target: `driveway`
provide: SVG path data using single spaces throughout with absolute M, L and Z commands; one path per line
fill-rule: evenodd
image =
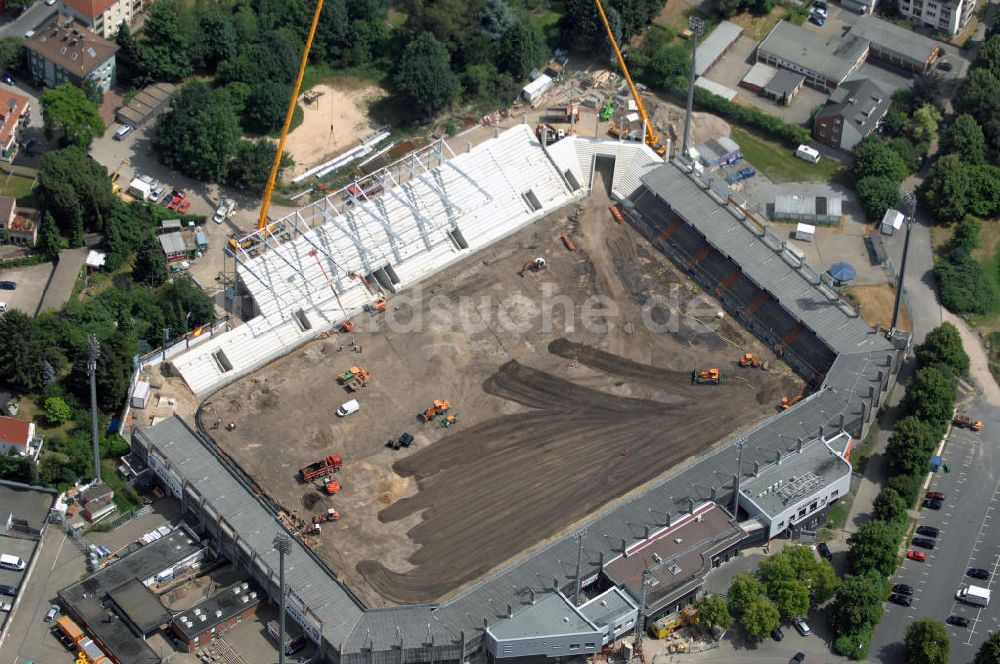
M 4 290 L 0 291 L 0 302 L 4 302 L 8 308 L 16 309 L 30 316 L 36 316 L 46 287 L 49 282 L 54 267 L 53 263 L 49 262 L 36 265 L 5 269 L 0 269 L 0 280 L 13 281 L 17 284 L 17 289 L 10 291 Z
M 70 299 L 77 279 L 83 269 L 89 249 L 85 247 L 60 251 L 60 258 L 45 290 L 41 303 L 38 308 L 38 313 L 48 310 L 60 311 Z

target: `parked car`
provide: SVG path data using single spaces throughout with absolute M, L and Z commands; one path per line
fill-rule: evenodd
M 832 561 L 832 553 L 826 543 L 820 543 L 817 547 L 818 553 L 824 558 L 829 561 Z
M 928 491 L 925 495 L 925 499 L 935 500 L 939 500 L 943 501 L 945 499 L 945 495 L 943 492 L 935 491 Z
M 932 539 L 924 537 L 914 537 L 911 542 L 913 546 L 916 546 L 932 550 L 935 548 L 935 541 Z
M 18 592 L 17 587 L 3 584 L 0 584 L 0 595 L 4 595 L 13 597 L 17 596 Z
M 160 202 L 163 207 L 169 207 L 169 206 L 173 200 L 174 196 L 171 194 L 166 194 Z
M 988 580 L 991 576 L 989 571 L 985 569 L 979 568 L 969 568 L 967 571 L 967 575 L 973 578 L 984 580 Z
M 892 594 L 889 598 L 889 602 L 902 606 L 907 607 L 911 606 L 912 602 L 911 596 L 898 594 Z
M 191 201 L 187 200 L 183 200 L 177 208 L 177 212 L 182 214 L 187 213 L 191 206 Z
M 337 417 L 344 417 L 357 412 L 360 408 L 359 402 L 356 400 L 351 400 L 346 402 L 340 406 L 336 413 Z
M 950 615 L 946 620 L 947 623 L 953 625 L 961 627 L 967 627 L 970 623 L 969 619 L 961 616 L 954 615 Z
M 45 616 L 44 621 L 47 622 L 52 622 L 59 615 L 61 608 L 57 605 L 51 605 Z
M 939 500 L 931 499 L 925 499 L 922 504 L 924 508 L 935 510 L 940 510 L 943 505 L 943 501 Z
M 804 619 L 800 618 L 793 618 L 792 623 L 796 630 L 803 636 L 808 636 L 812 634 L 811 629 L 808 624 Z
M 940 531 L 937 527 L 923 525 L 916 528 L 916 533 L 922 535 L 935 538 L 939 537 Z
M 811 8 L 811 12 L 824 18 L 827 18 L 828 14 L 828 9 L 826 4 L 822 2 L 815 2 Z
M 16 282 L 12 281 L 0 281 L 0 289 L 7 290 L 15 290 L 17 286 Z
M 774 640 L 779 642 L 783 640 L 784 635 L 780 627 L 774 629 L 771 633 L 771 635 Z
M 939 70 L 946 71 L 952 71 L 953 67 L 952 63 L 947 61 L 941 60 L 936 65 Z
M 6 84 L 10 85 L 14 85 L 15 81 L 13 77 L 9 73 L 5 72 L 3 75 L 3 82 Z
M 182 200 L 186 198 L 186 194 L 187 193 L 182 190 L 175 189 L 172 191 L 172 195 L 177 198 L 177 199 Z
M 920 562 L 924 562 L 926 559 L 926 554 L 920 551 L 908 550 L 906 556 L 908 559 Z
M 176 211 L 182 202 L 182 199 L 178 198 L 179 197 L 173 196 L 167 206 L 168 209 Z
M 793 656 L 791 661 L 799 663 L 803 662 L 806 656 L 804 652 L 798 652 Z
M 159 200 L 163 196 L 165 189 L 161 186 L 157 186 L 151 191 L 150 200 L 151 202 L 155 202 Z
M 909 596 L 913 594 L 913 590 L 912 587 L 906 584 L 897 584 L 892 587 L 892 592 L 896 594 L 905 595 Z
M 808 20 L 818 26 L 824 26 L 826 18 L 813 12 Z
M 9 602 L 4 601 L 0 601 L 0 611 L 5 612 L 10 612 L 12 609 L 12 604 Z

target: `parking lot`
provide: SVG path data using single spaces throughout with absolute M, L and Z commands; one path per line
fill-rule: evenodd
M 951 661 L 968 663 L 991 631 L 1000 626 L 1000 599 L 986 607 L 973 606 L 954 600 L 955 594 L 963 584 L 997 589 L 996 574 L 1000 566 L 1000 533 L 990 527 L 1000 503 L 1000 484 L 995 473 L 998 460 L 993 452 L 988 433 L 996 421 L 996 413 L 989 413 L 983 434 L 955 428 L 951 433 L 943 456 L 950 472 L 941 471 L 935 474 L 928 490 L 945 493 L 945 501 L 941 510 L 921 509 L 918 524 L 938 527 L 940 531 L 933 551 L 907 546 L 926 553 L 926 563 L 905 559 L 892 582 L 910 585 L 913 589 L 913 600 L 910 608 L 887 604 L 884 616 L 872 641 L 871 658 L 881 661 L 895 661 L 900 654 L 906 627 L 915 619 L 929 617 L 943 622 L 951 615 L 961 616 L 971 621 L 967 628 L 947 625 L 951 644 Z M 973 567 L 986 569 L 991 575 L 990 580 L 977 580 L 966 576 L 966 570 Z M 977 418 L 983 415 L 972 409 Z
M 16 309 L 30 316 L 35 315 L 41 302 L 47 284 L 54 268 L 53 263 L 43 263 L 36 265 L 4 269 L 0 269 L 0 281 L 14 281 L 18 286 L 13 290 L 0 290 L 0 300 L 10 309 Z

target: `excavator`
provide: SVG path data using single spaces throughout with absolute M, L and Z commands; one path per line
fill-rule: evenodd
M 780 406 L 782 410 L 786 410 L 790 408 L 796 404 L 805 397 L 802 395 L 797 395 L 797 396 L 790 398 L 786 396 L 782 396 Z
M 437 416 L 446 414 L 450 409 L 450 402 L 447 400 L 434 400 L 432 406 L 419 415 L 419 419 L 424 422 L 428 422 L 434 420 Z
M 748 352 L 741 357 L 738 362 L 739 366 L 745 368 L 759 368 L 766 371 L 768 368 L 768 361 L 754 356 L 752 353 Z
M 116 169 L 110 177 L 112 188 L 112 193 L 117 195 L 121 190 L 121 186 L 117 183 L 123 166 L 127 163 L 128 159 L 122 159 L 120 163 Z
M 712 368 L 700 371 L 695 369 L 692 373 L 692 383 L 705 384 L 720 384 L 722 381 L 722 377 L 718 368 Z
M 629 86 L 632 95 L 636 103 L 637 109 L 645 127 L 645 142 L 660 156 L 665 158 L 667 149 L 660 141 L 630 74 L 616 40 L 604 9 L 601 0 L 594 0 L 623 74 Z
M 371 378 L 371 373 L 362 367 L 357 366 L 353 366 L 337 377 L 338 384 L 343 385 L 348 391 L 353 392 L 366 387 Z
M 969 417 L 962 415 L 959 411 L 953 419 L 953 426 L 961 428 L 966 428 L 972 431 L 981 431 L 983 427 L 983 422 L 979 420 L 975 420 Z
M 538 257 L 533 260 L 524 263 L 518 272 L 518 276 L 523 277 L 525 272 L 539 272 L 545 270 L 547 266 L 545 259 L 541 257 Z
M 441 428 L 449 428 L 457 423 L 458 419 L 456 415 L 448 414 L 442 420 L 439 426 Z

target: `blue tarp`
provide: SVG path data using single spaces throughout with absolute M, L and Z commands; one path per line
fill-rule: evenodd
M 935 472 L 939 470 L 942 464 L 943 460 L 941 456 L 935 455 L 930 458 L 930 471 Z

